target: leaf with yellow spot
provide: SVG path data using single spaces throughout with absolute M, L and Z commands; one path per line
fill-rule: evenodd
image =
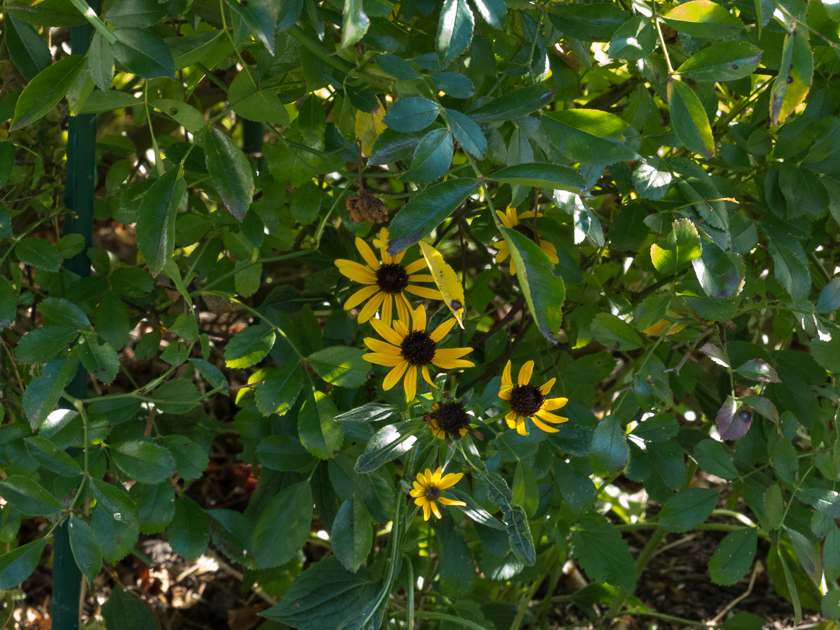
M 356 115 L 355 122 L 355 136 L 361 143 L 363 153 L 369 156 L 372 151 L 373 145 L 378 136 L 387 128 L 383 122 L 385 111 L 380 100 L 379 107 L 370 113 L 359 110 Z M 345 101 L 344 106 L 351 107 L 349 101 Z
M 443 257 L 433 246 L 421 241 L 420 246 L 436 285 L 443 296 L 446 305 L 452 313 L 459 324 L 464 329 L 463 320 L 465 299 L 463 286 L 452 267 L 444 261 Z
M 674 323 L 665 319 L 660 319 L 660 320 L 647 328 L 641 331 L 642 333 L 652 335 L 659 335 L 670 326 L 674 325 L 667 333 L 668 336 L 678 333 L 686 327 L 685 324 L 672 324 Z M 676 318 L 680 318 L 680 315 L 672 311 L 667 311 L 666 313 L 669 317 Z

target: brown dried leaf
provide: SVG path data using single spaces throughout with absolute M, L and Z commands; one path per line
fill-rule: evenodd
M 353 222 L 360 223 L 366 221 L 376 224 L 382 223 L 388 220 L 388 209 L 386 205 L 376 197 L 367 193 L 365 190 L 360 190 L 359 196 L 349 196 L 346 200 L 346 208 L 350 217 Z

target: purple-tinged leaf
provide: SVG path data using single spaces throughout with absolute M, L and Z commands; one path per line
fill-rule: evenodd
M 779 426 L 779 414 L 774 403 L 765 397 L 757 396 L 747 396 L 739 399 L 739 401 L 748 405 L 755 411 L 773 422 L 776 425 L 777 431 L 781 436 L 781 430 Z
M 731 367 L 731 366 L 725 351 L 711 343 L 707 343 L 699 349 L 714 362 L 725 367 Z
M 737 440 L 745 436 L 751 425 L 753 417 L 752 412 L 748 407 L 743 407 L 739 408 L 737 403 L 731 396 L 728 397 L 716 416 L 716 424 L 722 440 Z
M 739 375 L 752 380 L 768 383 L 779 383 L 781 382 L 774 368 L 762 359 L 753 359 L 748 361 L 735 370 Z

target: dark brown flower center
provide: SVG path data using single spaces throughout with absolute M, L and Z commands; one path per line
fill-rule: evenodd
M 447 434 L 454 434 L 456 438 L 460 438 L 460 430 L 468 427 L 470 423 L 470 417 L 460 402 L 453 402 L 441 405 L 435 413 L 435 416 L 438 424 Z
M 541 392 L 539 388 L 533 385 L 516 386 L 512 389 L 510 400 L 511 408 L 518 416 L 530 417 L 537 413 L 541 408 L 545 400 L 545 396 Z
M 434 500 L 438 499 L 441 495 L 440 489 L 434 486 L 427 487 L 426 495 L 428 499 Z
M 390 294 L 399 294 L 408 284 L 408 275 L 402 265 L 394 263 L 380 265 L 382 266 L 376 271 L 377 284 L 383 292 Z
M 434 357 L 436 348 L 436 343 L 425 331 L 411 331 L 403 340 L 401 344 L 402 355 L 408 363 L 414 366 L 428 365 Z
M 513 229 L 523 235 L 530 240 L 538 244 L 538 237 L 536 233 L 528 226 L 522 223 L 521 223 L 516 226 Z

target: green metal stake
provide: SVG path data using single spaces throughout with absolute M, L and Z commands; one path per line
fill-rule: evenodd
M 80 234 L 84 237 L 86 246 L 84 251 L 65 263 L 65 268 L 80 276 L 90 276 L 90 262 L 85 252 L 92 243 L 92 232 L 95 182 L 95 149 L 97 122 L 95 115 L 70 116 L 68 128 L 67 165 L 65 192 L 65 203 L 70 212 L 65 219 L 64 234 Z M 52 626 L 54 630 L 78 630 L 80 625 L 81 573 L 76 563 L 70 546 L 68 528 L 66 523 L 55 530 L 54 540 Z M 71 52 L 75 55 L 85 55 L 88 49 L 93 30 L 90 25 L 71 28 Z M 81 366 L 67 388 L 68 393 L 75 398 L 84 399 L 87 391 L 87 374 Z M 101 10 L 101 0 L 93 0 L 90 7 L 98 14 Z

